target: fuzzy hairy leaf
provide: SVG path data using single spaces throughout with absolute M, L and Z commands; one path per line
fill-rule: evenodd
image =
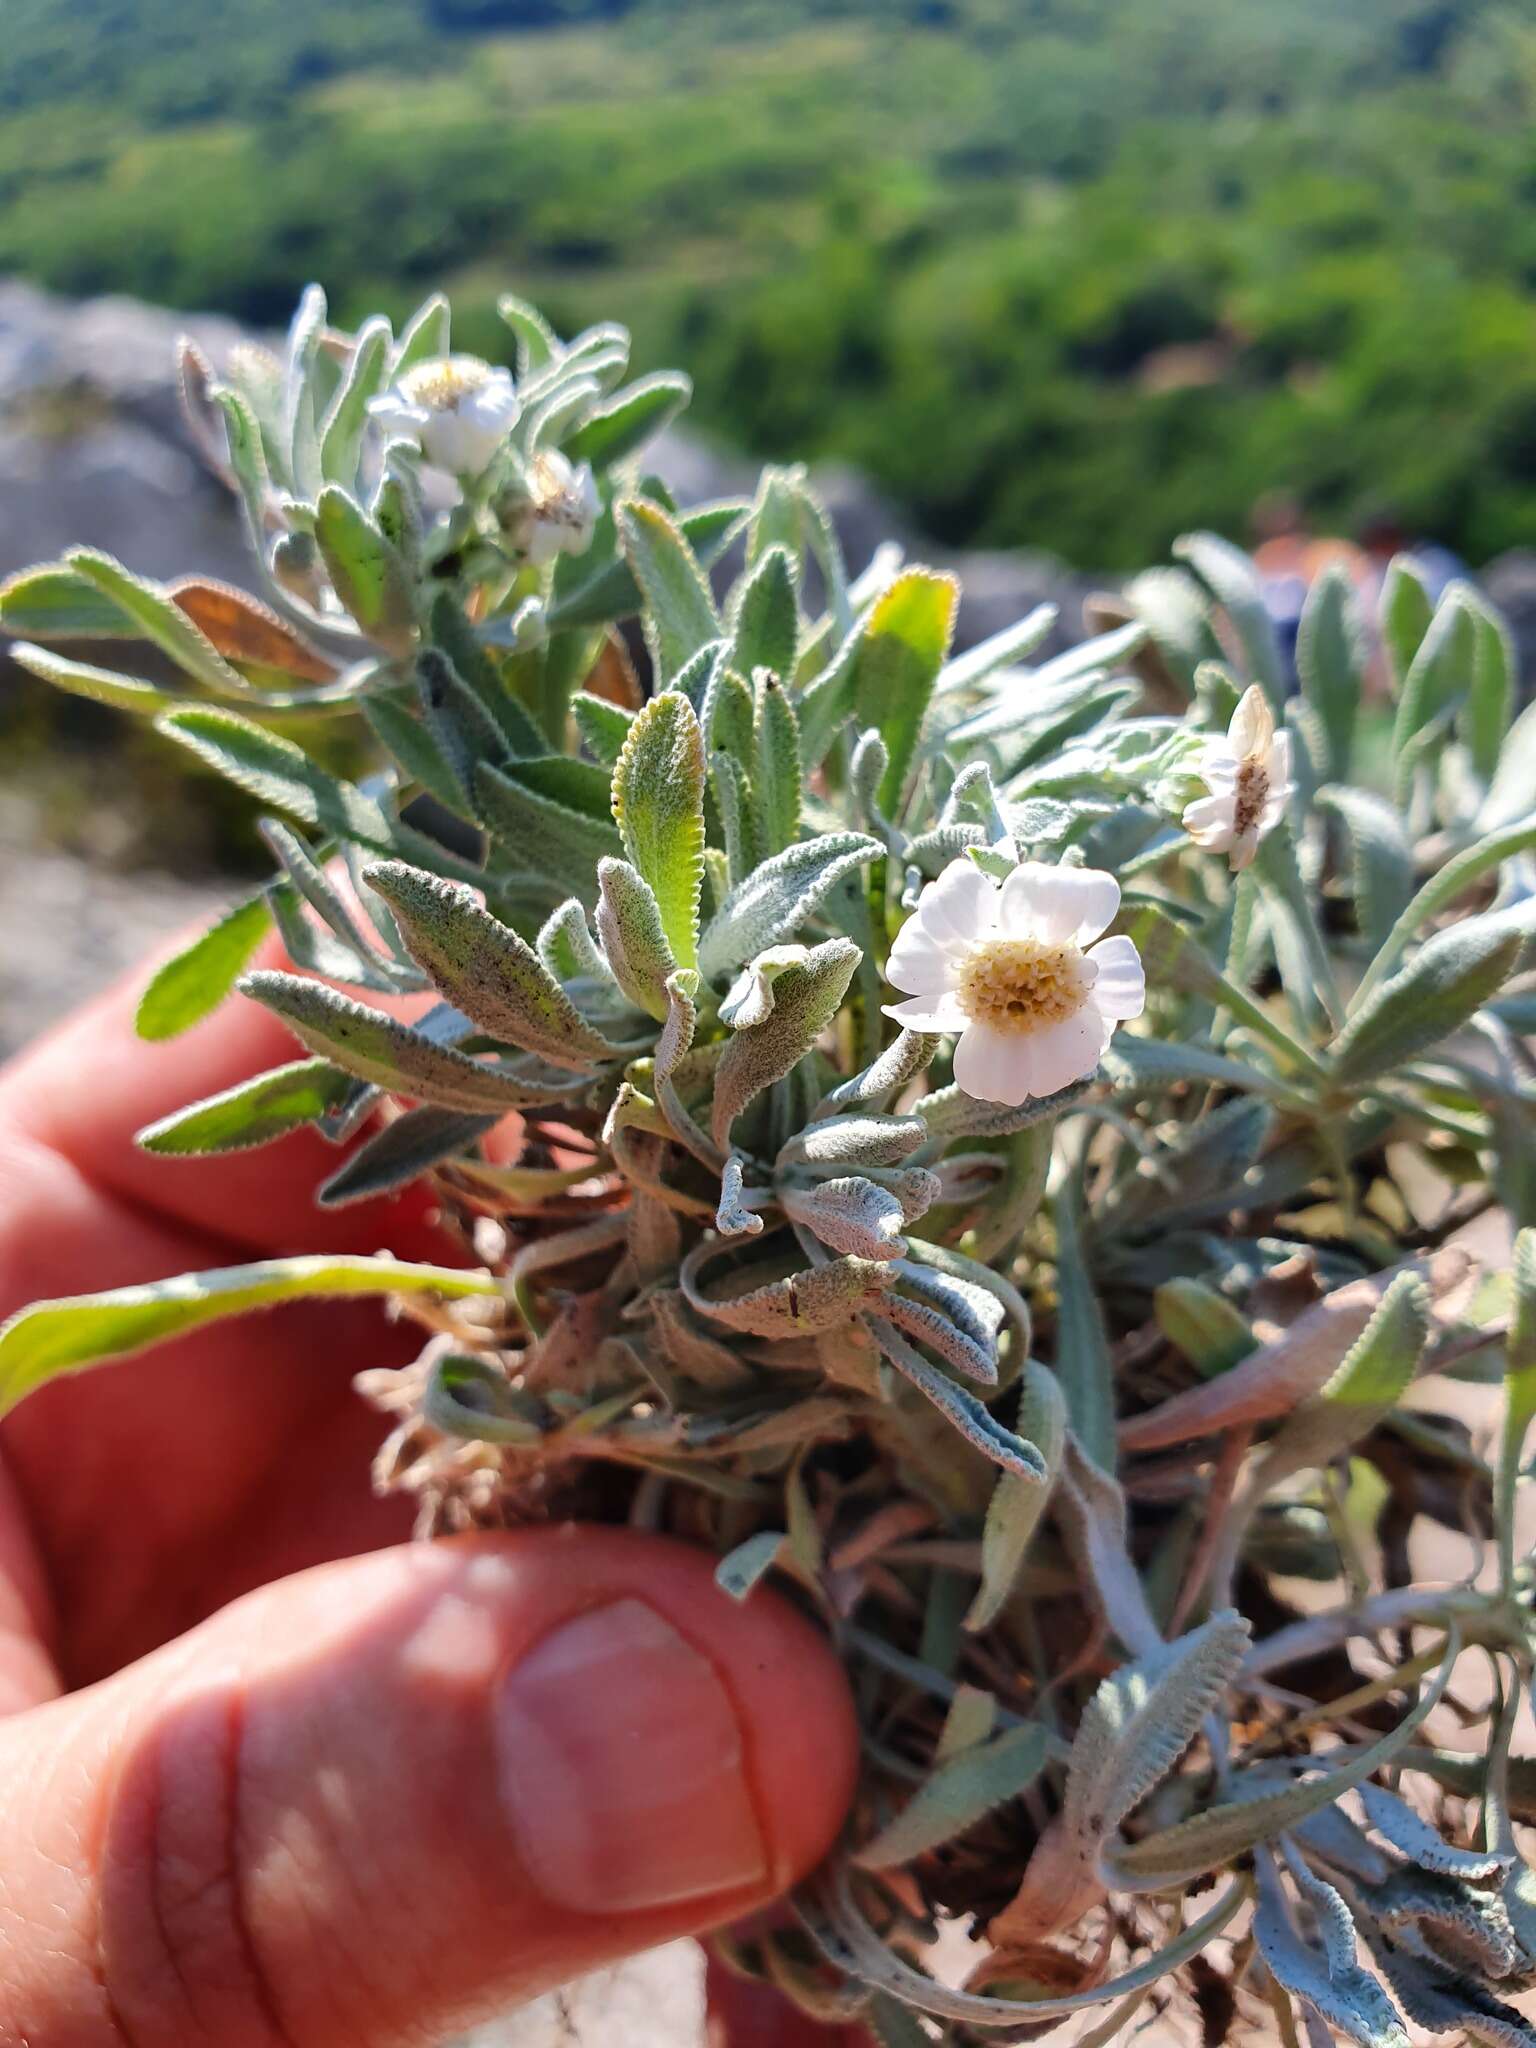
M 1373 1977 L 1353 1963 L 1334 1969 L 1326 1956 L 1303 1941 L 1294 1926 L 1272 1865 L 1259 1861 L 1259 1900 L 1254 1921 L 1254 1936 L 1263 1960 L 1276 1981 L 1311 2005 L 1326 2022 L 1366 2048 L 1408 2048 L 1408 2038 L 1389 1998 Z
M 273 924 L 264 892 L 234 906 L 201 935 L 160 965 L 144 989 L 134 1016 L 138 1036 L 151 1041 L 167 1040 L 194 1026 L 224 999 Z
M 318 1189 L 316 1199 L 322 1207 L 337 1207 L 404 1187 L 431 1168 L 467 1150 L 494 1125 L 495 1117 L 424 1106 L 405 1112 L 373 1134 Z
M 378 525 L 348 492 L 331 483 L 320 492 L 316 508 L 315 537 L 339 599 L 367 635 L 394 654 L 407 653 L 415 642 L 416 625 L 412 584 L 406 565 Z
M 1363 790 L 1334 785 L 1318 791 L 1316 802 L 1322 808 L 1335 811 L 1348 831 L 1353 857 L 1352 891 L 1361 934 L 1374 953 L 1378 953 L 1408 906 L 1413 894 L 1414 870 L 1413 851 L 1397 809 L 1381 797 Z
M 1022 1568 L 1060 1470 L 1068 1421 L 1065 1397 L 1057 1378 L 1034 1359 L 1025 1359 L 1022 1374 L 1016 1434 L 1037 1447 L 1046 1470 L 1043 1481 L 1006 1472 L 999 1476 L 989 1503 L 983 1531 L 980 1583 L 963 1625 L 972 1632 L 989 1628 L 1005 1607 Z
M 702 1292 L 697 1277 L 703 1265 L 719 1251 L 717 1246 L 706 1243 L 689 1255 L 680 1269 L 681 1288 L 691 1308 L 714 1322 L 747 1333 L 780 1338 L 839 1328 L 858 1310 L 893 1284 L 896 1275 L 889 1264 L 840 1257 L 821 1267 L 728 1296 L 713 1296 Z
M 32 1305 L 0 1326 L 0 1412 L 6 1412 L 36 1388 L 61 1376 L 127 1357 L 213 1321 L 302 1298 L 432 1292 L 449 1298 L 498 1293 L 498 1282 L 484 1272 L 405 1263 L 386 1257 L 318 1255 L 273 1260 Z
M 174 1157 L 216 1154 L 264 1145 L 333 1111 L 350 1094 L 352 1079 L 326 1059 L 311 1059 L 282 1065 L 149 1124 L 137 1133 L 135 1142 L 148 1153 Z
M 1251 560 L 1240 550 L 1214 533 L 1194 532 L 1175 541 L 1172 552 L 1189 565 L 1226 612 L 1241 645 L 1248 675 L 1262 686 L 1277 709 L 1286 697 L 1287 680 L 1272 620 Z
M 754 788 L 757 824 L 767 851 L 777 852 L 795 843 L 799 833 L 803 777 L 796 715 L 786 692 L 773 672 L 762 668 L 756 674 L 754 696 Z
M 756 563 L 738 595 L 728 665 L 741 675 L 750 676 L 761 666 L 783 682 L 793 675 L 798 644 L 798 599 L 791 555 L 785 547 L 770 547 Z
M 1053 1207 L 1058 1244 L 1057 1267 L 1058 1312 L 1056 1342 L 1056 1370 L 1064 1391 L 1071 1425 L 1084 1452 L 1106 1472 L 1113 1472 L 1115 1460 L 1115 1417 L 1112 1368 L 1105 1326 L 1093 1282 L 1082 1252 L 1076 1211 L 1071 1193 L 1065 1190 Z
M 835 1017 L 861 956 L 858 948 L 848 939 L 831 939 L 808 951 L 803 961 L 782 968 L 775 981 L 773 1011 L 762 1023 L 737 1031 L 727 1044 L 716 1071 L 712 1124 L 713 1141 L 725 1150 L 733 1121 L 761 1091 L 787 1076 Z
M 1436 933 L 1402 971 L 1380 985 L 1351 1015 L 1331 1045 L 1329 1065 L 1339 1082 L 1359 1084 L 1384 1074 L 1458 1031 L 1503 985 L 1514 970 L 1524 944 L 1521 934 L 1484 917 Z
M 765 949 L 792 936 L 815 914 L 837 882 L 882 851 L 878 842 L 861 833 L 836 832 L 803 841 L 768 860 L 737 884 L 705 928 L 699 947 L 699 970 L 710 980 L 732 971 Z
M 565 799 L 581 794 L 571 785 L 542 790 L 529 778 L 534 763 L 509 764 L 504 770 L 482 762 L 475 775 L 476 806 L 495 839 L 517 866 L 547 878 L 560 895 L 573 895 L 590 907 L 596 898 L 596 866 L 601 858 L 621 856 L 623 849 L 619 834 L 608 821 L 595 819 Z
M 1025 1724 L 965 1750 L 940 1765 L 917 1789 L 902 1810 L 871 1840 L 853 1853 L 854 1863 L 875 1870 L 899 1867 L 958 1837 L 1000 1805 L 1016 1797 L 1038 1778 L 1048 1755 L 1048 1734 L 1040 1724 Z
M 486 1033 L 534 1053 L 556 1065 L 585 1073 L 594 1062 L 615 1058 L 617 1049 L 584 1019 L 526 941 L 486 910 L 467 889 L 397 861 L 368 867 L 364 878 L 392 909 L 410 953 L 442 994 Z
M 1218 1373 L 1228 1372 L 1260 1347 L 1245 1316 L 1211 1286 L 1181 1277 L 1165 1281 L 1152 1295 L 1152 1312 L 1162 1333 L 1206 1379 L 1214 1379 Z
M 624 500 L 616 509 L 616 520 L 626 559 L 646 603 L 645 624 L 659 685 L 665 688 L 700 647 L 719 636 L 721 628 L 708 582 L 684 534 L 661 507 L 643 498 Z
M 1326 774 L 1331 781 L 1349 776 L 1366 652 L 1363 624 L 1358 615 L 1351 578 L 1341 564 L 1327 568 L 1309 587 L 1299 626 L 1295 659 L 1305 698 L 1318 720 L 1326 741 Z
M 879 731 L 889 759 L 878 792 L 880 807 L 887 817 L 897 817 L 935 686 L 949 651 L 959 590 L 954 577 L 915 567 L 902 573 L 876 601 L 856 646 L 852 704 L 862 724 Z
M 1372 1828 L 1421 1869 L 1477 1882 L 1503 1874 L 1513 1857 L 1497 1849 L 1486 1851 L 1460 1850 L 1445 1842 L 1441 1835 L 1397 1795 L 1368 1781 L 1359 1788 L 1366 1817 Z
M 613 399 L 591 409 L 581 423 L 564 439 L 564 452 L 573 461 L 585 461 L 600 469 L 612 467 L 637 451 L 686 407 L 692 395 L 691 379 L 677 372 L 656 372 L 636 380 Z
M 907 1247 L 901 1231 L 906 1218 L 900 1198 L 870 1180 L 854 1176 L 828 1179 L 806 1189 L 783 1183 L 777 1188 L 777 1198 L 786 1215 L 809 1229 L 833 1251 L 872 1260 L 902 1257 Z
M 705 757 L 698 719 L 686 695 L 667 690 L 651 700 L 637 716 L 625 740 L 612 779 L 612 813 L 621 833 L 627 858 L 653 891 L 673 958 L 684 969 L 697 965 L 698 913 L 703 873 Z
M 115 606 L 133 629 L 161 650 L 179 668 L 216 695 L 242 697 L 251 694 L 244 677 L 222 657 L 198 626 L 157 586 L 130 573 L 112 557 L 91 549 L 72 549 L 66 557 L 67 564 Z
M 667 983 L 677 966 L 662 925 L 660 908 L 650 887 L 628 862 L 605 857 L 598 864 L 597 928 L 610 969 L 624 994 L 658 1021 L 667 1015 Z

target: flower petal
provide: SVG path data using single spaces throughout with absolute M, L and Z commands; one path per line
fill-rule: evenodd
M 883 1014 L 911 1029 L 926 1032 L 958 1032 L 968 1027 L 969 1020 L 952 991 L 936 991 L 911 997 L 901 1002 L 883 1006 Z
M 1247 868 L 1252 862 L 1256 853 L 1260 835 L 1256 828 L 1231 838 L 1229 851 L 1230 871 L 1235 873 Z
M 1013 936 L 1036 936 L 1051 942 L 1084 941 L 1098 936 L 1115 917 L 1120 901 L 1119 883 L 1109 873 L 1097 869 L 1057 867 L 1029 861 L 1017 867 L 1002 885 L 999 924 Z
M 1239 760 L 1253 753 L 1264 754 L 1275 736 L 1274 717 L 1267 697 L 1260 685 L 1252 684 L 1245 690 L 1235 710 L 1228 729 L 1228 740 L 1233 753 Z
M 1095 1070 L 1114 1027 L 1102 1016 L 1091 998 L 1075 1014 L 1031 1035 L 1035 1095 L 1050 1095 Z
M 1142 961 L 1133 941 L 1126 935 L 1114 935 L 1103 940 L 1088 950 L 1085 958 L 1096 970 L 1089 1001 L 1106 1019 L 1123 1020 L 1141 1015 L 1145 1005 L 1145 975 Z
M 995 924 L 997 891 L 993 883 L 968 857 L 951 862 L 920 894 L 915 914 L 924 930 L 942 943 L 972 943 Z
M 886 980 L 906 994 L 917 994 L 952 986 L 965 949 L 957 944 L 947 946 L 926 929 L 915 915 L 900 928 L 886 964 Z
M 1038 1042 L 1038 1035 L 1000 1032 L 985 1025 L 970 1023 L 962 1034 L 954 1050 L 954 1078 L 962 1090 L 980 1100 L 1019 1106 L 1037 1092 L 1033 1084 L 1035 1046 Z
M 1240 764 L 1227 747 L 1224 739 L 1213 742 L 1206 756 L 1197 769 L 1197 773 L 1212 791 L 1224 793 L 1235 789 Z

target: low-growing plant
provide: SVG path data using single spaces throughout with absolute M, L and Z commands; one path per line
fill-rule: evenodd
M 222 1316 L 315 1293 L 386 1295 L 423 1330 L 419 1361 L 361 1382 L 393 1424 L 375 1477 L 416 1497 L 423 1533 L 571 1514 L 637 1524 L 711 1546 L 733 1597 L 776 1575 L 845 1657 L 864 1729 L 862 1781 L 840 1852 L 796 1898 L 793 1922 L 724 1945 L 815 2014 L 864 2018 L 886 2044 L 1034 2034 L 1095 2006 L 1106 2043 L 1148 1998 L 1192 2000 L 1210 2042 L 1251 2021 L 1388 2048 L 1414 2026 L 1501 2043 L 1536 2040 L 1506 1996 L 1536 1981 L 1536 1886 L 1515 1830 L 1536 1815 L 1536 1758 L 1512 1752 L 1532 1670 L 1532 1569 L 1515 1521 L 1536 1364 L 1536 708 L 1519 717 L 1508 633 L 1472 587 L 1431 600 L 1409 560 L 1393 565 L 1374 626 L 1390 698 L 1372 725 L 1364 621 L 1341 574 L 1311 591 L 1291 685 L 1246 558 L 1208 533 L 1094 608 L 1086 640 L 1045 660 L 1048 611 L 956 654 L 954 582 L 885 549 L 854 578 L 803 471 L 769 469 L 752 500 L 679 509 L 642 464 L 647 438 L 686 401 L 686 379 L 627 376 L 627 336 L 603 326 L 567 342 L 509 298 L 517 376 L 450 353 L 447 304 L 342 335 L 310 292 L 281 359 L 244 349 L 219 376 L 189 347 L 182 371 L 191 424 L 243 502 L 263 597 L 200 581 L 157 587 L 86 550 L 11 580 L 0 606 L 24 667 L 137 714 L 266 805 L 274 878 L 152 978 L 138 1020 L 157 1039 L 193 1025 L 235 985 L 287 1021 L 305 1056 L 149 1127 L 140 1142 L 166 1161 L 269 1142 L 311 1124 L 343 1148 L 317 1199 L 335 1206 L 430 1175 L 463 1267 L 313 1255 L 34 1306 L 0 1332 L 3 1401 Z M 372 732 L 378 773 L 350 784 L 273 728 L 350 716 Z M 165 688 L 38 643 L 148 640 L 186 679 Z M 1504 1383 L 1504 1423 L 1492 1448 L 1414 1383 Z M 1461 1575 L 1421 1583 L 1409 1553 L 1421 1522 L 1463 1538 Z M 934 1935 L 958 1920 L 980 1943 L 964 1989 L 924 1966 Z M 243 971 L 275 926 L 293 969 Z

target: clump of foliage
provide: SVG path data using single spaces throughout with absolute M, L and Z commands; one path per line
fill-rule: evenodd
M 188 417 L 244 504 L 264 592 L 146 583 L 89 550 L 14 577 L 0 597 L 17 660 L 54 683 L 138 714 L 266 807 L 273 878 L 149 983 L 140 1028 L 167 1038 L 222 999 L 275 925 L 293 965 L 238 981 L 291 1026 L 305 1056 L 149 1127 L 141 1142 L 168 1162 L 319 1128 L 341 1148 L 318 1200 L 338 1205 L 429 1174 L 465 1265 L 307 1256 L 34 1306 L 0 1332 L 2 1399 L 225 1315 L 314 1293 L 389 1295 L 424 1333 L 419 1361 L 363 1380 L 392 1423 L 376 1481 L 417 1497 L 423 1533 L 569 1514 L 640 1524 L 710 1546 L 736 1598 L 775 1574 L 846 1657 L 865 1732 L 862 1782 L 841 1851 L 795 1900 L 795 1923 L 736 1941 L 731 1955 L 820 2014 L 865 2017 L 887 2044 L 1025 2036 L 1093 2007 L 1108 2042 L 1147 1997 L 1195 1999 L 1212 2040 L 1251 2020 L 1388 2048 L 1413 2024 L 1500 2044 L 1536 2039 L 1507 1996 L 1536 1980 L 1536 1886 L 1516 1829 L 1536 1816 L 1536 1758 L 1511 1753 L 1516 1711 L 1533 1674 L 1532 1573 L 1514 1525 L 1536 1371 L 1536 709 L 1520 716 L 1503 624 L 1467 586 L 1431 604 L 1409 561 L 1394 566 L 1377 621 L 1394 704 L 1386 759 L 1367 760 L 1361 623 L 1341 575 L 1312 592 L 1293 697 L 1245 558 L 1207 532 L 1100 607 L 1091 639 L 1040 665 L 1044 611 L 956 655 L 953 581 L 886 550 L 853 578 L 803 471 L 770 468 L 751 501 L 678 509 L 644 469 L 645 440 L 688 396 L 682 377 L 627 379 L 628 337 L 606 325 L 564 341 L 525 303 L 505 299 L 517 378 L 451 352 L 446 302 L 345 334 L 311 291 L 280 359 L 247 349 L 222 380 L 186 351 Z M 1504 1382 L 1505 1421 L 1493 1455 L 1410 1387 L 1429 1376 Z M 362 720 L 378 768 L 348 783 L 271 726 Z M 1416 1583 L 1408 1537 L 1424 1519 L 1494 1549 L 1490 1571 Z M 184 677 L 170 689 L 47 648 L 84 637 L 155 645 Z M 923 1967 L 930 1937 L 959 1920 L 985 1942 L 965 1989 Z M 1466 1228 L 1513 1219 L 1513 1275 L 1485 1274 Z

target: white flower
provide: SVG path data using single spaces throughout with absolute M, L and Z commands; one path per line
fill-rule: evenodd
M 589 547 L 601 505 L 596 484 L 589 464 L 574 467 L 560 451 L 550 450 L 536 455 L 527 476 L 527 496 L 512 522 L 513 541 L 534 567 L 543 567 L 561 553 L 580 555 Z
M 1119 1021 L 1141 1014 L 1146 986 L 1140 957 L 1130 937 L 1114 936 L 1091 944 L 1117 915 L 1120 887 L 1108 872 L 1025 862 L 997 885 L 968 858 L 961 858 L 924 889 L 888 957 L 887 978 L 909 999 L 886 1007 L 885 1014 L 916 1031 L 959 1033 L 954 1055 L 954 1077 L 966 1094 L 1011 1106 L 1054 1093 L 1095 1069 Z
M 1260 842 L 1281 820 L 1294 790 L 1290 733 L 1277 730 L 1269 703 L 1261 687 L 1252 684 L 1240 699 L 1224 738 L 1211 739 L 1198 772 L 1212 793 L 1187 805 L 1181 820 L 1199 847 L 1229 853 L 1233 873 L 1249 866 Z
M 453 355 L 423 362 L 410 369 L 388 392 L 370 402 L 369 412 L 388 431 L 418 444 L 428 464 L 459 477 L 479 475 L 486 467 L 518 420 L 519 403 L 510 372 L 470 355 Z

